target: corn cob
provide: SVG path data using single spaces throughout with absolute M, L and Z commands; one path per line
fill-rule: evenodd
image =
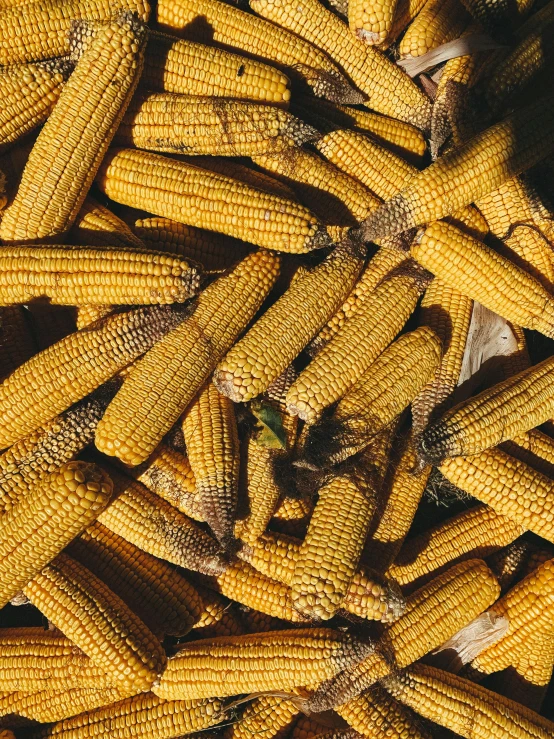
M 424 729 L 420 728 L 419 723 L 414 715 L 402 705 L 398 703 L 380 687 L 374 687 L 368 692 L 353 699 L 337 708 L 337 713 L 345 719 L 349 725 L 363 736 L 372 739 L 386 739 L 392 735 L 400 739 L 430 739 L 431 735 Z
M 148 739 L 152 737 L 159 739 L 171 739 L 205 729 L 219 722 L 224 716 L 222 702 L 214 698 L 197 701 L 164 701 L 150 692 L 126 699 L 105 707 L 83 713 L 50 726 L 41 727 L 33 733 L 33 739 L 46 739 L 52 737 L 59 739 L 81 739 L 85 737 L 104 735 L 114 739 L 126 739 L 131 735 L 137 739 Z M 204 732 L 196 737 L 209 735 Z
M 26 311 L 19 306 L 0 307 L 0 380 L 2 380 L 18 367 L 30 358 L 37 351 L 26 315 Z
M 263 696 L 252 701 L 243 712 L 238 721 L 229 725 L 225 731 L 225 739 L 252 739 L 255 735 L 259 739 L 283 739 L 286 735 L 299 711 L 298 707 L 294 702 L 280 697 Z
M 554 663 L 554 639 L 552 633 L 548 634 L 540 634 L 527 640 L 525 652 L 514 667 L 509 667 L 495 679 L 495 690 L 506 697 L 535 711 L 540 712 L 552 675 Z
M 181 258 L 169 256 L 162 253 L 109 248 L 93 249 L 63 246 L 5 246 L 0 255 L 0 303 L 5 305 L 26 302 L 35 298 L 47 297 L 55 304 L 158 304 L 183 302 L 198 291 L 200 280 L 197 266 Z
M 421 12 L 410 26 L 400 42 L 399 49 L 400 57 L 404 59 L 420 56 L 441 45 L 459 37 L 466 26 L 469 19 L 469 15 L 459 0 L 429 0 Z
M 381 514 L 371 528 L 361 560 L 381 572 L 386 572 L 398 553 L 411 526 L 428 480 L 431 468 L 426 466 L 416 470 L 417 456 L 412 433 L 404 435 L 393 452 L 385 480 L 381 492 Z
M 319 265 L 296 280 L 279 300 L 260 318 L 243 339 L 236 344 L 220 363 L 214 374 L 214 382 L 218 390 L 236 402 L 249 400 L 266 390 L 273 381 L 280 375 L 336 310 L 351 289 L 363 264 L 364 252 L 347 239 Z M 281 339 L 277 347 L 273 341 L 276 329 L 280 332 Z
M 549 240 L 534 226 L 517 226 L 504 241 L 504 246 L 500 251 L 512 261 L 531 275 L 549 290 L 554 280 L 554 261 L 552 257 L 552 250 Z
M 401 549 L 393 565 L 387 570 L 387 574 L 395 579 L 402 585 L 410 585 L 411 589 L 421 586 L 422 581 L 436 575 L 446 567 L 463 559 L 484 558 L 512 542 L 524 532 L 522 527 L 507 517 L 497 514 L 487 506 L 476 506 L 453 517 L 425 532 L 408 540 Z
M 328 730 L 327 724 L 319 722 L 316 717 L 312 715 L 311 716 L 301 713 L 290 734 L 290 739 L 311 739 L 323 733 Z
M 554 543 L 554 533 L 552 508 L 554 504 L 554 493 L 551 480 L 500 450 L 495 448 L 469 458 L 460 457 L 445 461 L 440 467 L 441 473 L 456 486 L 488 505 L 499 514 L 511 518 L 514 522 Z
M 205 640 L 184 645 L 176 655 L 168 661 L 168 665 L 154 692 L 161 697 L 177 699 L 218 695 L 224 696 L 268 690 L 285 690 L 330 677 L 359 660 L 368 647 L 346 634 L 331 629 L 314 628 L 281 631 Z
M 205 23 L 209 28 L 209 41 L 258 59 L 269 61 L 279 67 L 293 80 L 309 86 L 316 95 L 340 102 L 353 104 L 362 102 L 362 97 L 352 89 L 338 66 L 324 53 L 306 41 L 284 29 L 217 0 L 197 0 L 184 2 L 169 0 L 163 0 L 157 6 L 157 21 L 162 29 L 183 35 L 189 35 L 189 26 L 194 30 L 195 40 L 200 40 L 197 32 Z
M 83 329 L 112 314 L 115 310 L 115 306 L 110 304 L 101 304 L 99 305 L 83 305 L 77 306 L 76 319 L 76 324 L 77 330 Z
M 0 437 L 0 448 L 4 448 L 27 435 L 85 396 L 137 358 L 170 329 L 183 320 L 183 312 L 170 307 L 152 307 L 110 316 L 94 327 L 72 334 L 30 359 L 13 373 L 0 387 L 0 412 L 2 416 L 2 433 Z
M 54 472 L 41 483 L 34 487 L 3 515 L 3 523 L 0 543 L 1 555 L 0 569 L 2 586 L 0 601 L 2 607 L 47 564 L 81 531 L 91 522 L 106 505 L 112 492 L 111 481 L 96 466 L 80 462 L 70 462 Z M 63 510 L 63 516 L 54 512 Z
M 404 266 L 377 287 L 363 302 L 359 309 L 321 350 L 298 378 L 287 394 L 287 409 L 309 423 L 316 422 L 324 410 L 345 395 L 401 330 L 413 311 L 427 279 L 425 273 L 409 260 Z
M 312 498 L 306 498 L 288 497 L 284 495 L 279 502 L 270 522 L 270 529 L 284 534 L 301 538 L 305 535 L 310 518 L 313 511 L 314 504 Z
M 23 592 L 38 609 L 100 667 L 109 672 L 114 682 L 121 685 L 123 689 L 132 688 L 138 691 L 148 690 L 165 665 L 165 654 L 160 643 L 140 619 L 98 578 L 76 561 L 64 554 L 60 554 L 32 580 L 25 587 Z
M 304 450 L 304 456 L 308 464 L 329 466 L 343 460 L 364 448 L 376 435 L 390 424 L 409 404 L 434 375 L 441 360 L 441 341 L 429 327 L 422 327 L 402 336 L 387 348 L 343 397 L 330 417 L 311 429 Z
M 397 4 L 396 0 L 384 0 L 378 3 L 367 2 L 369 0 L 348 0 L 348 19 L 351 31 L 359 38 L 366 43 L 372 45 L 378 45 L 385 41 L 391 28 L 396 9 Z
M 96 431 L 96 444 L 99 450 L 117 457 L 135 466 L 146 459 L 186 408 L 208 378 L 214 367 L 253 317 L 275 282 L 280 267 L 280 258 L 272 253 L 260 251 L 245 257 L 234 270 L 210 285 L 198 298 L 193 315 L 165 337 L 142 359 L 108 408 Z M 231 319 L 228 314 L 229 305 L 234 305 Z
M 367 105 L 377 112 L 411 123 L 423 129 L 428 126 L 430 115 L 430 105 L 425 96 L 402 70 L 360 39 L 352 35 L 347 25 L 316 0 L 304 2 L 302 14 L 298 14 L 283 0 L 251 0 L 251 7 L 257 13 L 297 34 L 330 55 L 345 72 L 356 86 L 368 97 Z
M 530 544 L 525 540 L 520 538 L 507 547 L 504 548 L 486 558 L 486 562 L 495 575 L 500 585 L 502 595 L 511 587 L 513 582 L 521 578 L 525 564 L 529 556 Z
M 33 241 L 64 233 L 70 228 L 78 213 L 136 86 L 141 71 L 146 34 L 144 25 L 128 13 L 123 13 L 101 31 L 77 64 L 75 71 L 65 86 L 53 111 L 35 143 L 28 160 L 15 198 L 0 223 L 0 238 L 4 241 Z M 68 139 L 67 130 L 72 131 L 72 138 Z
M 110 475 L 114 481 L 116 499 L 98 516 L 98 521 L 111 531 L 148 553 L 177 565 L 209 574 L 220 572 L 224 569 L 225 563 L 216 542 L 193 522 L 168 503 L 149 491 L 141 484 L 122 475 L 110 468 Z
M 512 176 L 531 167 L 552 152 L 554 145 L 554 139 L 551 135 L 554 125 L 554 97 L 546 97 L 531 105 L 520 109 L 507 118 L 473 137 L 466 143 L 445 155 L 411 179 L 407 186 L 370 216 L 362 228 L 365 240 L 393 236 L 415 226 L 421 225 L 450 215 L 497 188 Z
M 387 679 L 386 688 L 394 697 L 427 718 L 451 730 L 468 739 L 487 739 L 492 736 L 498 739 L 505 739 L 516 736 L 522 739 L 548 739 L 554 731 L 554 724 L 546 719 L 516 703 L 460 677 L 426 665 L 421 664 L 410 667 L 405 673 Z
M 518 26 L 521 22 L 529 13 L 535 0 L 517 0 L 513 4 L 503 0 L 493 3 L 486 0 L 463 0 L 463 4 L 473 17 L 477 21 L 492 34 L 501 36 L 512 28 Z
M 202 611 L 195 615 L 197 619 L 192 634 L 201 638 L 212 638 L 218 636 L 232 636 L 244 633 L 244 625 L 237 615 L 234 605 L 214 591 L 204 587 L 195 582 L 194 586 L 202 600 Z
M 494 602 L 498 596 L 499 588 L 494 577 L 483 561 L 471 560 L 454 566 L 408 597 L 406 613 L 387 628 L 375 651 L 357 665 L 343 671 L 334 680 L 323 682 L 308 702 L 308 708 L 315 711 L 322 711 L 345 703 L 397 668 L 406 667 L 440 645 Z
M 190 631 L 196 620 L 195 616 L 202 611 L 202 599 L 189 582 L 166 563 L 142 551 L 109 530 L 101 524 L 95 523 L 69 545 L 67 552 L 85 566 L 128 605 L 131 610 L 156 634 L 163 635 L 168 634 L 182 636 Z
M 421 304 L 420 324 L 429 326 L 443 342 L 444 352 L 440 367 L 430 383 L 424 387 L 412 404 L 412 409 L 414 436 L 419 436 L 431 420 L 441 413 L 451 394 L 458 384 L 473 310 L 473 301 L 436 277 L 427 288 Z
M 69 234 L 69 239 L 71 243 L 95 246 L 128 247 L 133 247 L 144 250 L 145 244 L 135 235 L 127 224 L 108 209 L 94 200 L 91 196 L 87 196 L 77 216 Z
M 206 270 L 215 270 L 226 269 L 248 253 L 248 248 L 244 243 L 226 236 L 185 225 L 167 218 L 154 218 L 139 219 L 135 222 L 134 231 L 140 239 L 144 241 L 148 249 L 157 250 L 177 254 L 195 261 L 201 263 Z
M 4 149 L 43 123 L 49 116 L 73 67 L 68 58 L 60 58 L 34 64 L 18 65 L 4 67 L 0 73 L 0 93 L 3 104 L 2 113 L 0 117 L 0 150 Z
M 147 93 L 134 98 L 129 107 L 115 136 L 115 143 L 122 146 L 132 146 L 153 151 L 192 155 L 213 154 L 225 156 L 246 156 L 284 151 L 317 139 L 320 135 L 315 129 L 278 107 L 251 102 L 199 97 L 169 93 Z
M 75 458 L 80 451 L 93 441 L 96 426 L 116 388 L 115 383 L 108 383 L 67 411 L 12 446 L 0 456 L 0 486 L 2 493 L 0 500 L 1 508 L 5 511 L 10 509 L 27 494 L 32 487 L 42 482 L 64 464 Z
M 263 247 L 298 253 L 328 245 L 330 240 L 315 217 L 304 207 L 279 197 L 264 193 L 230 178 L 215 174 L 183 162 L 178 162 L 156 154 L 129 149 L 115 150 L 104 159 L 97 180 L 104 193 L 117 202 L 134 207 L 140 206 L 157 215 L 240 238 Z
M 229 98 L 271 103 L 279 105 L 287 105 L 291 96 L 288 79 L 282 71 L 256 60 L 206 45 L 151 31 L 147 44 L 144 69 L 141 79 L 141 85 L 149 89 L 181 94 Z

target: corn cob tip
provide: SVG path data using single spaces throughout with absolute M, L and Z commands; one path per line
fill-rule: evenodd
M 409 205 L 402 193 L 399 193 L 375 210 L 363 223 L 360 228 L 362 234 L 365 241 L 374 241 L 378 239 L 386 238 L 395 236 L 409 229 L 414 225 L 411 217 Z
M 68 58 L 71 63 L 76 63 L 87 50 L 97 31 L 107 24 L 96 21 L 92 21 L 85 19 L 72 19 L 67 34 L 67 41 L 70 52 Z M 125 9 L 118 13 L 113 20 L 123 28 L 126 26 L 132 34 L 136 36 L 138 43 L 142 43 L 146 36 L 148 30 L 146 25 L 137 12 L 129 9 Z
M 447 457 L 452 456 L 450 446 L 452 442 L 452 437 L 460 432 L 456 424 L 451 423 L 447 425 L 439 420 L 426 428 L 416 442 L 417 453 L 418 457 L 423 463 L 433 465 L 438 467 L 444 462 Z
M 383 620 L 386 623 L 391 623 L 397 620 L 405 613 L 407 604 L 406 597 L 402 592 L 401 588 L 398 582 L 392 578 L 386 577 L 385 579 L 386 591 L 386 598 L 388 610 Z
M 287 124 L 284 128 L 281 135 L 292 140 L 298 147 L 306 143 L 314 142 L 320 139 L 322 135 L 317 129 L 292 115 Z
M 309 251 L 329 247 L 336 246 L 324 225 L 319 225 L 313 234 L 307 241 L 305 251 Z
M 314 69 L 310 68 L 307 75 L 311 80 L 313 91 L 316 95 L 337 104 L 352 105 L 361 105 L 367 100 L 367 96 L 349 84 L 343 76 L 338 71 L 332 70 Z

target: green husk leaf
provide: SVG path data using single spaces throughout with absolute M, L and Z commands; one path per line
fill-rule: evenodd
M 255 437 L 257 443 L 268 448 L 275 449 L 286 449 L 286 436 L 283 424 L 281 413 L 270 404 L 263 401 L 253 401 L 251 404 L 251 410 L 258 422 Z

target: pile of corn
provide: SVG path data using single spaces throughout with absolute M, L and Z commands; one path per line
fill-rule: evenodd
M 0 739 L 175 738 L 196 733 L 233 739 L 390 738 L 553 739 L 554 725 L 542 711 L 554 667 L 554 355 L 554 212 L 547 199 L 554 191 L 554 0 L 328 0 L 249 0 L 158 0 L 151 8 L 146 0 L 0 0 L 0 694 Z M 429 521 L 429 494 L 457 500 Z

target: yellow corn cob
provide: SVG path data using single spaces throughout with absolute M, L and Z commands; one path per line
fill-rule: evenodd
M 319 722 L 315 716 L 308 716 L 305 714 L 301 713 L 290 734 L 290 739 L 311 739 L 327 731 L 328 727 L 326 724 Z
M 298 705 L 293 702 L 280 697 L 262 696 L 249 703 L 237 721 L 229 725 L 225 731 L 225 739 L 252 739 L 255 735 L 259 739 L 281 739 L 285 737 L 299 711 Z
M 425 4 L 425 0 L 398 0 L 396 10 L 390 31 L 387 37 L 379 46 L 380 49 L 385 49 L 389 47 L 416 17 Z
M 140 619 L 98 578 L 76 561 L 64 554 L 60 554 L 32 580 L 22 591 L 37 608 L 100 667 L 110 673 L 114 683 L 141 691 L 147 690 L 165 667 L 165 654 L 160 643 Z
M 207 522 L 222 546 L 228 548 L 233 539 L 233 527 L 238 496 L 239 452 L 239 440 L 233 404 L 229 399 L 219 393 L 210 381 L 186 412 L 183 418 L 183 431 L 191 469 L 195 479 L 196 490 L 195 503 L 203 519 Z
M 376 512 L 379 491 L 386 469 L 392 434 L 390 430 L 385 430 L 365 452 L 359 462 L 361 468 L 353 470 L 350 474 L 338 472 L 318 490 L 318 497 L 305 538 L 297 553 L 291 583 L 293 605 L 299 612 L 318 620 L 326 620 L 333 617 L 345 599 L 358 566 L 371 520 Z
M 429 326 L 443 342 L 444 352 L 440 367 L 431 381 L 422 391 L 413 402 L 412 409 L 414 436 L 419 436 L 431 420 L 435 418 L 442 411 L 450 396 L 458 384 L 473 308 L 473 301 L 436 277 L 427 288 L 421 304 L 420 324 Z
M 120 701 L 109 706 L 86 712 L 53 725 L 40 728 L 35 734 L 36 739 L 47 739 L 55 737 L 59 739 L 84 739 L 85 737 L 105 735 L 113 739 L 128 739 L 131 730 L 137 739 L 147 739 L 152 736 L 158 739 L 171 739 L 205 729 L 220 722 L 224 716 L 222 702 L 214 698 L 197 701 L 165 701 L 149 692 Z M 195 737 L 210 735 L 205 732 Z
M 142 207 L 158 215 L 246 240 L 259 246 L 297 253 L 328 245 L 330 240 L 315 217 L 303 206 L 260 191 L 227 177 L 215 174 L 192 165 L 155 154 L 129 149 L 115 150 L 104 159 L 97 180 L 104 193 L 117 202 L 134 207 Z
M 554 663 L 554 638 L 551 633 L 538 635 L 527 640 L 524 653 L 515 666 L 508 668 L 495 679 L 495 690 L 506 697 L 535 711 L 540 712 L 552 675 Z
M 538 330 L 547 335 L 554 335 L 554 303 L 546 290 L 537 280 L 481 242 L 448 223 L 435 223 L 428 227 L 418 243 L 412 244 L 411 253 L 416 260 L 443 282 L 519 326 Z
M 129 13 L 123 13 L 101 31 L 80 60 L 31 151 L 15 198 L 0 223 L 0 238 L 4 241 L 32 241 L 67 232 L 75 219 L 136 86 L 141 70 L 146 33 L 144 25 Z M 67 134 L 69 129 L 73 133 L 70 140 Z
M 128 225 L 108 209 L 94 200 L 91 196 L 87 196 L 76 218 L 69 235 L 69 240 L 74 243 L 83 245 L 121 247 L 133 247 L 144 250 L 145 244 L 132 231 Z
M 96 445 L 100 451 L 117 457 L 135 466 L 147 458 L 183 412 L 206 381 L 217 363 L 252 319 L 275 282 L 279 271 L 280 259 L 273 253 L 260 251 L 245 257 L 234 270 L 220 278 L 200 294 L 193 314 L 149 351 L 127 380 L 108 408 L 96 431 Z
M 108 316 L 114 312 L 115 306 L 108 304 L 101 304 L 99 305 L 83 305 L 77 306 L 76 321 L 77 330 L 80 330 L 85 328 Z
M 382 512 L 368 538 L 363 555 L 363 561 L 368 563 L 380 572 L 385 572 L 395 559 L 411 526 L 428 480 L 431 468 L 425 465 L 421 470 L 416 470 L 417 456 L 412 434 L 407 434 L 394 449 L 381 493 L 381 504 Z
M 398 737 L 398 739 L 430 739 L 431 735 L 426 730 L 419 728 L 419 723 L 411 712 L 407 711 L 402 705 L 398 703 L 380 687 L 375 687 L 365 694 L 351 700 L 338 708 L 337 713 L 345 719 L 351 727 L 364 737 L 369 737 L 373 739 L 386 739 L 392 736 Z
M 497 514 L 487 506 L 476 506 L 453 517 L 425 532 L 408 540 L 398 554 L 393 565 L 387 570 L 387 574 L 394 578 L 402 585 L 410 585 L 412 589 L 419 586 L 423 580 L 435 575 L 446 566 L 463 559 L 484 558 L 512 542 L 525 531 L 522 527 L 507 517 Z
M 162 29 L 188 36 L 192 32 L 197 40 L 202 40 L 202 26 L 210 27 L 205 40 L 259 59 L 271 62 L 284 70 L 289 77 L 311 87 L 316 95 L 340 102 L 356 104 L 362 102 L 362 97 L 352 89 L 336 64 L 324 53 L 306 41 L 284 29 L 217 0 L 205 0 L 183 1 L 163 0 L 157 6 L 157 21 Z
M 400 58 L 411 58 L 420 56 L 441 45 L 459 37 L 467 24 L 469 15 L 459 0 L 429 0 L 402 38 L 399 47 Z
M 58 631 L 46 630 L 42 627 L 24 627 L 20 628 L 2 628 L 0 635 L 0 691 L 4 694 L 20 691 L 29 694 L 50 690 L 69 692 L 72 688 L 102 688 L 112 686 L 114 678 L 94 664 L 89 657 Z
M 184 645 L 176 655 L 168 661 L 168 665 L 159 683 L 153 690 L 159 697 L 178 699 L 218 695 L 225 696 L 270 690 L 282 691 L 330 677 L 359 660 L 368 647 L 346 634 L 331 629 L 313 628 L 290 630 L 204 640 Z
M 248 156 L 286 150 L 317 139 L 320 135 L 315 129 L 278 107 L 251 102 L 164 93 L 147 93 L 134 98 L 129 107 L 115 136 L 115 143 L 122 146 L 132 146 L 158 152 L 232 156 Z
M 514 581 L 521 578 L 525 564 L 529 557 L 530 545 L 528 542 L 520 538 L 507 547 L 500 550 L 486 559 L 488 565 L 495 575 L 500 585 L 502 594 L 504 594 Z
M 201 638 L 212 638 L 216 636 L 232 636 L 244 633 L 243 625 L 236 614 L 234 607 L 228 600 L 212 590 L 195 583 L 195 587 L 202 600 L 202 611 L 196 615 L 197 620 L 192 634 Z
M 134 231 L 141 240 L 146 244 L 147 248 L 184 256 L 202 264 L 205 270 L 218 270 L 228 268 L 248 253 L 248 248 L 244 243 L 226 236 L 182 224 L 167 218 L 153 218 L 137 219 L 134 226 Z
M 55 304 L 153 304 L 183 302 L 198 291 L 200 280 L 197 266 L 184 259 L 155 252 L 138 251 L 127 248 L 112 249 L 108 248 L 94 249 L 64 246 L 5 246 L 0 254 L 0 304 L 24 303 L 35 298 L 47 297 Z
M 2 432 L 0 436 L 0 447 L 3 448 L 27 435 L 85 396 L 139 356 L 171 328 L 183 321 L 183 312 L 166 306 L 139 309 L 126 313 L 109 316 L 96 326 L 68 336 L 44 351 L 34 356 L 14 372 L 0 387 L 0 412 L 2 420 Z
M 440 464 L 442 460 L 450 457 L 475 455 L 531 429 L 550 419 L 554 414 L 550 381 L 554 360 L 549 358 L 459 404 L 445 414 L 442 418 L 426 429 L 421 439 L 421 451 L 424 457 L 431 462 Z
M 142 551 L 109 530 L 101 524 L 95 523 L 69 545 L 67 552 L 85 566 L 123 600 L 155 634 L 182 636 L 190 631 L 196 621 L 195 614 L 202 611 L 202 599 L 189 582 L 166 563 Z
M 108 383 L 64 413 L 36 430 L 29 436 L 16 443 L 0 456 L 0 506 L 4 511 L 10 509 L 27 494 L 32 487 L 38 484 L 64 464 L 75 458 L 80 451 L 93 441 L 95 429 L 116 388 L 116 383 Z
M 520 705 L 469 681 L 436 668 L 421 664 L 413 666 L 403 674 L 389 678 L 386 682 L 386 688 L 393 696 L 423 716 L 455 732 L 466 739 L 487 739 L 492 736 L 498 739 L 508 739 L 515 736 L 525 739 L 548 739 L 554 731 L 554 724 L 548 720 Z
M 148 460 L 138 467 L 126 471 L 151 491 L 155 493 L 187 516 L 199 521 L 204 520 L 198 509 L 195 479 L 188 458 L 164 444 L 160 444 Z
M 148 553 L 177 565 L 209 574 L 220 572 L 226 566 L 216 542 L 193 522 L 168 503 L 149 491 L 140 483 L 127 478 L 114 470 L 110 469 L 110 475 L 114 481 L 116 498 L 98 517 L 98 521 L 111 531 Z
M 361 618 L 386 622 L 395 621 L 403 612 L 405 603 L 394 581 L 387 579 L 360 565 L 352 578 L 340 608 Z M 241 549 L 240 556 L 265 575 L 290 586 L 292 582 L 296 562 L 301 544 L 300 540 L 269 532 L 248 548 Z
M 182 94 L 239 99 L 287 105 L 290 99 L 289 81 L 283 72 L 259 61 L 220 49 L 151 31 L 146 49 L 144 69 L 141 80 L 141 85 L 149 89 Z
M 512 176 L 532 166 L 551 153 L 554 147 L 554 97 L 547 97 L 517 111 L 509 117 L 476 135 L 460 147 L 445 155 L 411 179 L 407 186 L 370 216 L 363 227 L 364 238 L 371 240 L 395 235 L 413 227 L 450 215 L 497 188 Z
M 549 541 L 554 542 L 554 517 L 552 512 L 554 505 L 554 493 L 552 481 L 538 472 L 500 450 L 494 448 L 468 458 L 458 457 L 444 462 L 440 467 L 441 473 L 456 486 L 493 508 L 497 513 L 512 519 L 526 529 L 530 530 Z
M 491 2 L 488 0 L 463 0 L 464 5 L 476 21 L 483 25 L 491 34 L 501 36 L 510 29 L 519 25 L 524 18 L 528 15 L 533 5 L 534 0 L 517 0 L 513 4 L 503 0 L 496 2 Z
M 60 58 L 34 64 L 16 65 L 3 68 L 0 73 L 0 93 L 3 104 L 2 112 L 0 116 L 0 151 L 24 136 L 45 121 L 50 114 L 73 67 L 68 58 Z
M 108 477 L 97 467 L 83 462 L 69 462 L 54 472 L 40 484 L 33 488 L 2 516 L 3 523 L 0 541 L 0 570 L 2 587 L 0 595 L 0 607 L 4 605 L 18 592 L 80 532 L 93 520 L 106 505 L 112 492 L 112 486 Z
M 309 499 L 288 497 L 284 496 L 279 503 L 270 522 L 270 528 L 275 531 L 283 533 L 287 535 L 303 538 L 307 529 L 308 524 L 314 505 L 313 501 Z
M 511 260 L 530 274 L 547 288 L 550 288 L 554 280 L 554 261 L 552 257 L 552 249 L 550 243 L 544 235 L 534 226 L 517 226 L 504 241 L 504 247 L 501 251 Z
M 25 310 L 19 306 L 0 307 L 0 380 L 4 379 L 14 370 L 30 358 L 37 351 Z
M 441 341 L 429 327 L 422 327 L 399 338 L 381 354 L 340 401 L 330 417 L 311 429 L 303 454 L 309 464 L 329 466 L 343 460 L 364 448 L 376 435 L 393 421 L 409 404 L 434 375 L 441 361 L 442 347 Z
M 424 271 L 419 270 L 413 261 L 409 260 L 405 265 L 376 288 L 363 302 L 357 311 L 322 349 L 300 375 L 287 394 L 287 409 L 309 423 L 315 423 L 326 408 L 344 396 L 401 330 L 415 308 L 419 297 L 428 279 Z
M 308 0 L 304 2 L 302 14 L 297 14 L 284 0 L 252 0 L 251 8 L 264 17 L 285 27 L 329 54 L 341 67 L 353 82 L 368 98 L 367 104 L 375 111 L 413 124 L 420 128 L 426 128 L 429 122 L 431 108 L 428 100 L 405 73 L 377 51 L 351 34 L 348 26 L 316 0 Z
M 296 280 L 279 300 L 260 318 L 243 339 L 236 344 L 220 363 L 214 374 L 214 382 L 218 390 L 236 402 L 249 400 L 266 390 L 273 381 L 280 375 L 336 310 L 350 291 L 363 265 L 364 251 L 346 239 L 319 265 Z M 278 329 L 281 339 L 276 345 L 274 338 Z
M 482 560 L 472 560 L 454 566 L 408 597 L 406 613 L 387 628 L 375 651 L 358 664 L 338 675 L 336 679 L 322 683 L 318 690 L 308 702 L 308 709 L 320 711 L 343 704 L 395 669 L 405 667 L 439 646 L 493 603 L 499 595 L 499 587 L 493 575 Z
M 348 19 L 351 31 L 359 38 L 366 43 L 372 45 L 378 45 L 385 41 L 391 28 L 396 9 L 397 4 L 396 0 L 387 0 L 377 3 L 370 2 L 367 0 L 348 0 Z

